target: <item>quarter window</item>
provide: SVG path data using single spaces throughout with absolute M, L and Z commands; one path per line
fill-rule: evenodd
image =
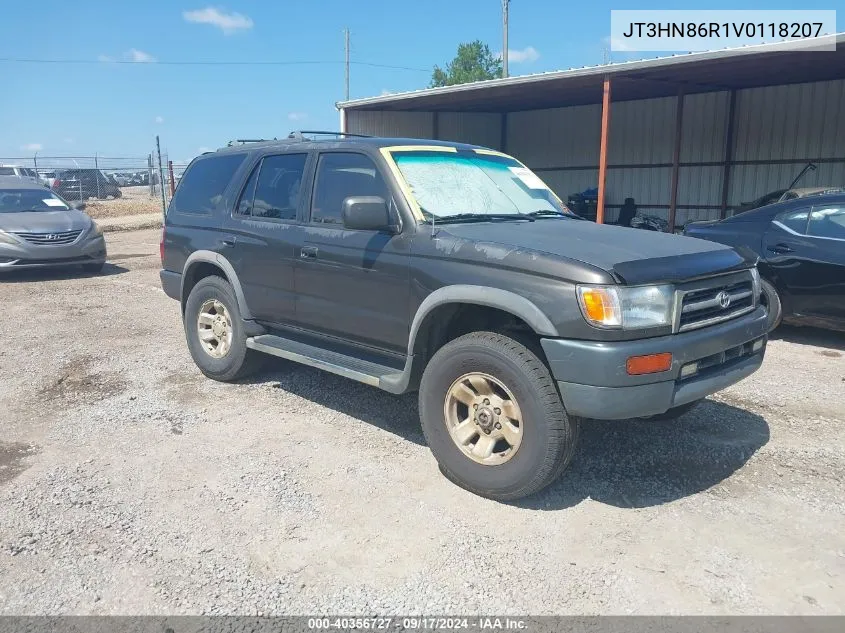
M 196 160 L 188 169 L 182 179 L 170 204 L 169 211 L 190 214 L 208 214 L 216 210 L 222 199 L 225 191 L 234 174 L 246 158 L 246 154 L 224 154 Z
M 811 236 L 845 240 L 845 207 L 834 206 L 828 207 L 814 208 L 811 214 L 807 233 Z
M 255 190 L 254 201 L 252 208 L 252 216 L 256 217 L 289 220 L 296 220 L 300 197 L 302 181 L 307 155 L 303 154 L 283 154 L 285 155 L 268 156 L 263 159 Z
M 807 226 L 809 212 L 809 208 L 802 208 L 788 211 L 782 213 L 775 218 L 776 222 L 796 233 L 801 234 L 805 234 Z
M 341 215 L 344 199 L 354 196 L 378 196 L 387 199 L 387 187 L 374 162 L 368 157 L 362 154 L 350 153 L 326 153 L 321 156 L 317 170 L 311 215 L 312 222 L 334 224 L 342 224 Z

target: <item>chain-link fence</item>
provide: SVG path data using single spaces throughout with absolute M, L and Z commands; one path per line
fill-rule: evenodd
M 98 154 L 85 156 L 44 156 L 36 154 L 31 156 L 0 157 L 0 176 L 16 176 L 39 181 L 67 200 L 103 201 L 102 206 L 112 208 L 117 216 L 124 211 L 128 213 L 161 213 L 169 202 L 187 163 L 170 163 L 166 152 L 162 151 L 160 170 L 158 152 L 154 151 L 145 156 L 102 156 Z

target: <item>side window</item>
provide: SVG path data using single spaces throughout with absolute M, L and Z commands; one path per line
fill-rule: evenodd
M 13 176 L 15 175 L 14 168 L 8 167 L 0 167 L 0 175 L 4 175 Z
M 261 163 L 260 170 L 255 191 L 252 213 L 253 217 L 289 220 L 295 220 L 297 216 L 297 210 L 300 198 L 302 180 L 307 154 L 283 154 L 285 155 L 265 156 Z
M 173 211 L 189 214 L 208 214 L 214 211 L 223 198 L 224 193 L 233 175 L 246 158 L 246 154 L 225 154 L 223 155 L 214 155 L 196 160 L 186 171 L 169 206 L 169 212 Z
M 806 231 L 809 212 L 809 208 L 801 208 L 784 212 L 777 216 L 774 221 L 779 224 L 795 233 L 803 235 Z
M 807 232 L 809 236 L 840 239 L 845 241 L 845 206 L 835 206 L 831 207 L 814 207 L 811 214 Z
M 247 216 L 251 214 L 252 208 L 260 166 L 260 161 L 259 164 L 255 166 L 242 192 L 235 210 L 235 214 Z
M 321 156 L 318 164 L 311 213 L 311 221 L 317 223 L 342 224 L 341 216 L 342 206 L 345 199 L 352 196 L 379 196 L 387 199 L 387 186 L 373 161 L 365 155 L 352 153 L 326 153 Z

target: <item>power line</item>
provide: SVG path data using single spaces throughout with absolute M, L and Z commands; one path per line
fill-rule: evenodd
M 340 65 L 346 64 L 346 61 L 320 60 L 274 61 L 219 61 L 167 60 L 145 61 L 123 60 L 100 60 L 17 58 L 2 57 L 0 62 L 11 63 L 56 64 L 84 64 L 107 65 L 111 64 L 136 65 L 211 66 L 253 66 Z M 431 69 L 351 60 L 347 63 L 351 65 L 431 73 Z

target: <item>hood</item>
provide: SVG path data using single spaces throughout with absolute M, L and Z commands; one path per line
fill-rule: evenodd
M 731 247 L 703 240 L 660 232 L 597 224 L 587 221 L 552 219 L 541 219 L 534 222 L 502 222 L 444 225 L 440 229 L 460 238 L 543 252 L 582 262 L 612 273 L 623 283 L 633 284 L 682 281 L 748 267 L 754 264 L 747 254 L 741 254 Z
M 88 215 L 80 211 L 72 209 L 62 209 L 53 211 L 24 212 L 18 213 L 0 213 L 0 230 L 8 232 L 59 232 L 75 230 L 83 230 L 91 226 L 91 220 Z

